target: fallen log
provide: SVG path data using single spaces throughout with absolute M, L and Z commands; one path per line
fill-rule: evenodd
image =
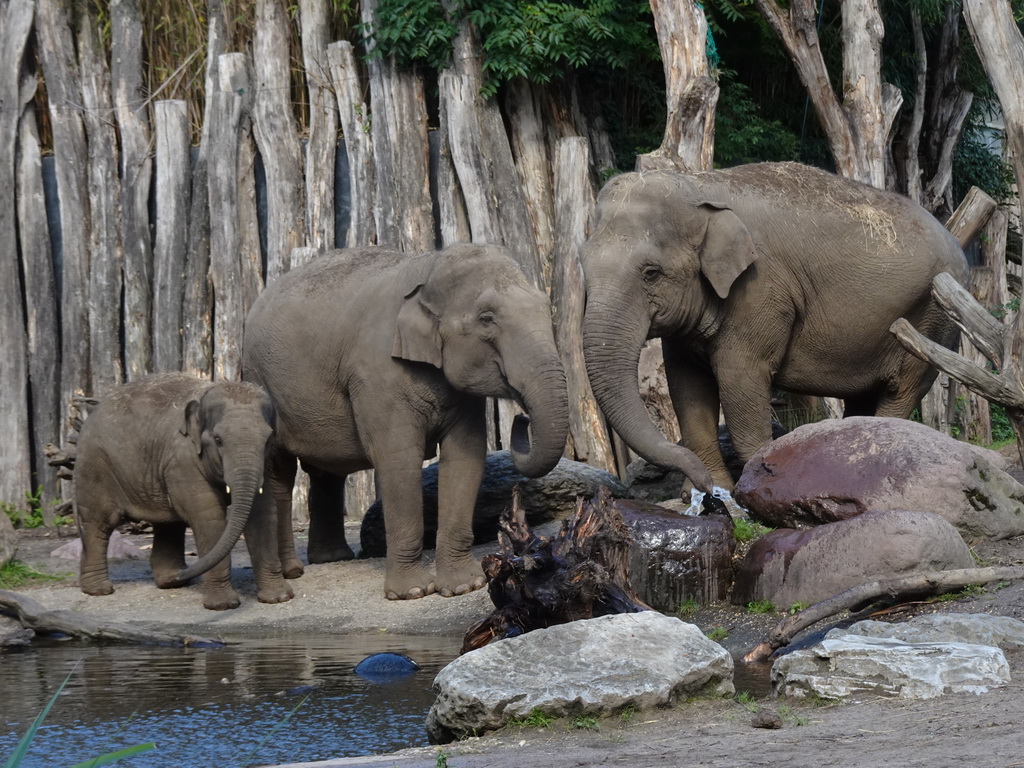
M 743 663 L 754 663 L 766 660 L 777 650 L 789 644 L 799 632 L 820 621 L 846 611 L 857 612 L 882 599 L 889 604 L 908 599 L 947 593 L 973 585 L 982 585 L 995 581 L 1024 579 L 1024 566 L 1005 566 L 915 573 L 911 575 L 873 581 L 853 587 L 808 607 L 788 617 L 775 626 L 760 643 L 743 656 Z
M 603 487 L 597 499 L 588 502 L 578 499 L 575 513 L 564 520 L 559 532 L 552 537 L 535 536 L 529 528 L 516 486 L 511 507 L 501 515 L 498 539 L 501 551 L 484 557 L 481 565 L 488 579 L 488 589 L 496 610 L 467 630 L 461 653 L 482 647 L 495 640 L 516 636 L 529 631 L 581 619 L 613 614 L 651 610 L 630 587 L 628 557 L 631 540 L 629 531 L 611 502 L 610 492 Z
M 44 633 L 61 633 L 72 637 L 108 643 L 147 644 L 193 647 L 217 647 L 225 645 L 223 641 L 188 635 L 173 634 L 117 622 L 101 622 L 77 612 L 66 610 L 48 610 L 38 602 L 24 595 L 0 589 L 0 612 L 7 613 L 16 618 L 25 628 Z

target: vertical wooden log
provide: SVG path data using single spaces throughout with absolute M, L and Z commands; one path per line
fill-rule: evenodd
M 237 200 L 238 180 L 238 134 L 249 89 L 249 82 L 244 53 L 222 54 L 218 66 L 220 89 L 208 97 L 212 100 L 209 144 L 210 266 L 214 295 L 214 378 L 220 380 L 236 380 L 240 378 L 244 295 L 241 266 Z
M 182 345 L 182 371 L 206 378 L 212 376 L 213 356 L 213 297 L 209 280 L 210 258 L 210 235 L 208 169 L 210 117 L 213 100 L 208 97 L 205 103 L 201 138 L 192 173 L 192 184 L 182 317 L 183 338 Z M 219 90 L 218 60 L 225 50 L 227 31 L 223 0 L 207 0 L 207 52 L 205 82 L 205 94 L 210 95 Z
M 589 226 L 595 203 L 593 186 L 589 174 L 590 160 L 587 139 L 579 137 L 561 139 L 556 147 L 554 174 L 554 268 L 552 292 L 556 338 L 565 369 L 570 403 L 570 429 L 577 459 L 609 471 L 615 472 L 615 463 L 610 441 L 603 419 L 590 387 L 582 352 L 582 322 L 585 296 L 579 250 L 589 233 Z
M 163 100 L 155 103 L 156 175 L 156 227 L 154 257 L 153 345 L 154 357 L 154 370 L 158 372 L 175 372 L 182 368 L 182 338 L 181 334 L 191 169 L 188 115 L 186 102 L 181 100 Z
M 331 91 L 331 77 L 327 51 L 328 35 L 327 3 L 317 0 L 300 0 L 300 11 L 303 59 L 309 102 L 310 119 L 305 168 L 307 210 L 306 214 L 310 245 L 317 249 L 335 248 L 334 183 L 335 155 L 337 144 L 338 114 Z
M 119 229 L 121 215 L 117 139 L 111 118 L 113 113 L 110 91 L 110 78 L 95 21 L 87 12 L 79 17 L 79 63 L 82 75 L 82 100 L 88 147 L 88 181 L 92 224 L 89 231 L 90 267 L 89 294 L 90 322 L 90 366 L 92 374 L 92 395 L 102 396 L 123 382 L 121 304 L 123 265 L 123 252 Z
M 344 138 L 344 145 L 348 160 L 350 199 L 350 218 L 346 236 L 345 247 L 376 244 L 377 238 L 375 217 L 376 182 L 369 109 L 363 98 L 364 91 L 351 43 L 343 40 L 328 45 L 328 55 L 337 104 L 340 125 Z
M 48 444 L 60 445 L 60 384 L 58 304 L 52 248 L 46 215 L 39 141 L 36 129 L 36 115 L 31 108 L 22 115 L 18 139 L 17 202 L 18 230 L 26 309 L 29 388 L 31 396 L 31 432 L 33 487 L 42 487 L 42 508 L 45 524 L 53 523 L 53 504 L 59 494 L 55 471 L 46 462 L 42 447 Z
M 436 185 L 438 192 L 436 196 L 439 213 L 439 229 L 440 241 L 444 247 L 457 242 L 469 242 L 471 238 L 470 229 L 465 201 L 451 155 L 450 139 L 446 131 L 439 131 L 439 143 L 437 177 Z
M 149 217 L 149 202 L 152 179 L 152 161 L 150 155 L 150 140 L 142 80 L 142 28 L 138 0 L 112 0 L 110 5 L 111 27 L 111 72 L 115 113 L 121 141 L 121 227 L 124 256 L 125 375 L 129 381 L 152 371 L 152 301 L 153 259 Z
M 288 260 L 293 249 L 306 244 L 305 223 L 305 187 L 300 145 L 289 101 L 290 77 L 288 16 L 281 0 L 257 0 L 253 47 L 255 101 L 253 111 L 254 133 L 266 172 L 267 194 L 267 282 L 289 269 Z
M 81 111 L 74 107 L 82 103 L 82 93 L 74 46 L 65 4 L 59 0 L 39 0 L 36 10 L 36 31 L 47 93 L 52 134 L 58 194 L 60 203 L 61 251 L 61 426 L 66 431 L 68 423 L 67 417 L 74 392 L 91 390 L 89 370 L 89 317 L 88 310 L 89 254 L 88 245 L 90 228 L 87 165 L 88 153 Z
M 435 241 L 429 182 L 429 146 L 427 132 L 427 118 L 423 78 L 417 71 L 400 68 L 393 60 L 377 58 L 367 62 L 372 106 L 371 135 L 374 153 L 376 186 L 375 219 L 378 244 L 413 251 L 424 251 L 432 248 Z M 372 31 L 376 21 L 377 0 L 362 0 L 360 6 L 363 23 Z
M 265 286 L 262 248 L 260 240 L 256 183 L 256 148 L 251 110 L 253 99 L 247 92 L 237 136 L 236 204 L 237 224 L 239 239 L 239 257 L 242 279 L 242 321 Z
M 508 85 L 506 92 L 506 112 L 509 118 L 511 146 L 532 228 L 534 241 L 538 244 L 538 252 L 543 285 L 551 287 L 553 278 L 554 210 L 551 169 L 552 163 L 546 151 L 545 130 L 543 115 L 532 85 L 523 78 L 517 78 Z
M 33 18 L 33 4 L 27 0 L 11 0 L 0 9 L 0 107 L 0 188 L 0 238 L 5 245 L 0 250 L 0 341 L 3 360 L 0 368 L 0 428 L 4 437 L 0 442 L 0 503 L 9 503 L 20 509 L 25 509 L 25 494 L 32 489 L 29 421 L 28 342 L 22 304 L 22 288 L 17 247 L 17 227 L 14 196 L 16 185 L 16 147 L 19 119 L 25 105 L 34 94 L 35 82 L 32 77 L 22 81 L 23 57 Z M 0 540 L 0 547 L 7 549 L 7 540 Z M 0 550 L 0 558 L 8 554 Z

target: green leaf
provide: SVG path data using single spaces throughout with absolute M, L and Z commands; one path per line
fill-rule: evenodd
M 152 742 L 148 742 L 119 750 L 94 758 L 94 759 L 71 766 L 71 768 L 98 768 L 122 759 L 130 757 L 156 749 L 156 744 Z

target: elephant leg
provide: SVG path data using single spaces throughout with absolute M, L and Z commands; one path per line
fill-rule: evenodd
M 240 605 L 240 600 L 231 583 L 231 559 L 229 555 L 205 572 L 202 577 L 202 588 L 205 608 L 212 610 L 226 610 L 236 608 Z M 198 554 L 201 558 L 216 545 L 225 527 L 225 516 L 219 502 L 208 503 L 193 516 L 191 524 L 197 547 Z
M 485 400 L 479 398 L 465 404 L 457 422 L 442 439 L 439 468 L 438 525 L 436 549 L 436 588 L 441 595 L 447 597 L 464 594 L 482 588 L 486 582 L 480 562 L 472 555 L 474 507 L 483 475 L 486 450 Z
M 182 522 L 153 524 L 153 542 L 150 560 L 154 581 L 159 588 L 170 588 L 184 586 L 183 582 L 177 581 L 177 574 L 185 568 L 184 550 L 185 546 L 186 524 Z
M 772 419 L 771 404 L 771 365 L 769 361 L 743 356 L 715 366 L 724 418 L 729 429 L 735 451 L 742 462 L 746 463 L 756 451 L 772 439 L 771 423 Z
M 260 494 L 254 501 L 244 532 L 244 538 L 250 557 L 257 588 L 257 598 L 260 602 L 269 603 L 285 602 L 293 598 L 294 594 L 292 589 L 284 579 L 279 553 L 278 530 L 276 523 L 276 506 L 273 498 L 266 494 Z
M 680 428 L 682 444 L 694 452 L 711 474 L 714 485 L 732 490 L 733 480 L 727 469 L 719 447 L 718 432 L 720 402 L 718 384 L 708 362 L 697 359 L 681 345 L 664 338 L 662 344 L 669 392 Z M 688 481 L 684 486 L 685 491 L 690 487 Z
M 424 433 L 414 425 L 409 413 L 394 414 L 389 424 L 379 425 L 376 433 L 385 437 L 386 445 L 370 445 L 370 453 L 380 486 L 386 533 L 387 556 L 386 561 L 385 596 L 389 599 L 413 599 L 432 594 L 436 588 L 434 580 L 422 562 L 423 522 L 423 501 L 421 479 L 423 457 Z
M 297 458 L 282 451 L 275 451 L 268 464 L 268 487 L 276 509 L 277 541 L 283 576 L 288 579 L 300 578 L 304 571 L 302 563 L 296 554 L 292 520 L 292 497 L 297 469 Z
M 80 563 L 80 588 L 83 593 L 96 596 L 114 593 L 113 583 L 109 580 L 108 560 L 107 556 L 109 541 L 115 526 L 105 515 L 93 513 L 93 505 L 87 505 L 79 501 L 76 506 L 79 522 L 79 530 L 82 542 L 82 553 Z M 95 505 L 98 511 L 101 505 Z
M 345 477 L 313 470 L 309 471 L 310 487 L 308 504 L 310 520 L 307 556 L 310 563 L 320 563 L 350 560 L 354 558 L 354 554 L 347 542 L 344 528 L 345 516 L 344 501 Z

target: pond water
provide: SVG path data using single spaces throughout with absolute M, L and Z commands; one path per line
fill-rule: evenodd
M 0 763 L 6 760 L 27 728 L 70 672 L 71 678 L 34 740 L 22 768 L 62 768 L 120 748 L 153 741 L 158 749 L 115 764 L 127 768 L 165 768 L 170 764 L 200 768 L 232 768 L 373 754 L 426 744 L 425 715 L 435 699 L 430 686 L 437 671 L 457 655 L 461 639 L 381 634 L 370 635 L 288 636 L 263 637 L 217 649 L 183 649 L 131 646 L 87 646 L 74 641 L 47 641 L 29 648 L 0 653 Z M 422 667 L 417 673 L 382 684 L 365 680 L 352 672 L 356 664 L 368 655 L 382 652 L 405 653 Z

